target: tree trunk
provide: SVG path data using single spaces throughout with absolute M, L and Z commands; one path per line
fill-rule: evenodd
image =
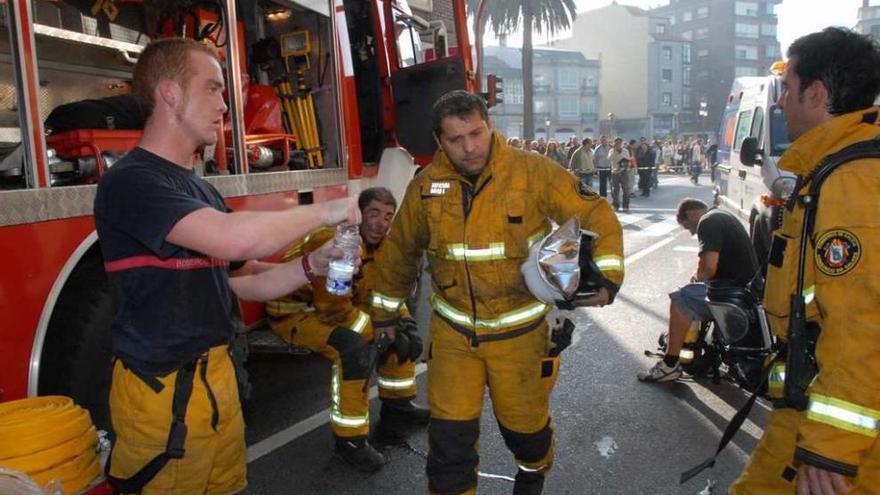
M 533 24 L 533 13 L 531 7 L 531 0 L 527 0 L 523 2 L 523 44 L 522 48 L 523 98 L 523 138 L 531 140 L 534 139 L 534 93 L 533 60 L 532 32 Z

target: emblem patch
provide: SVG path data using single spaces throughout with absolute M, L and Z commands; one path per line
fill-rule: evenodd
M 451 186 L 450 182 L 432 182 L 430 189 L 430 194 L 438 196 L 445 195 Z
M 861 246 L 858 238 L 853 234 L 845 230 L 833 230 L 823 234 L 817 239 L 815 257 L 816 265 L 821 272 L 829 276 L 839 276 L 849 272 L 856 266 L 861 256 Z

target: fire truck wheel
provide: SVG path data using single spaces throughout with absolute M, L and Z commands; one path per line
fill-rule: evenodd
M 110 288 L 100 255 L 91 251 L 76 268 L 62 291 L 50 321 L 42 356 L 39 385 L 39 395 L 64 395 L 72 397 L 76 403 L 89 410 L 98 429 L 110 430 L 108 402 L 112 367 L 112 359 L 110 343 L 110 330 L 114 309 Z

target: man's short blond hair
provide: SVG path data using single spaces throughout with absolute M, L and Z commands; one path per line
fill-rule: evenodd
M 155 105 L 155 89 L 162 80 L 173 80 L 185 88 L 193 74 L 193 70 L 189 58 L 190 52 L 202 52 L 216 59 L 216 54 L 211 48 L 192 39 L 175 37 L 162 39 L 151 42 L 141 53 L 134 70 L 132 92 L 139 102 L 147 119 L 151 116 Z

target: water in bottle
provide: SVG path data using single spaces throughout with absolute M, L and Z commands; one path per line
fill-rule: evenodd
M 334 246 L 342 250 L 344 254 L 341 258 L 335 259 L 330 261 L 326 281 L 326 289 L 331 294 L 339 296 L 348 295 L 351 291 L 356 257 L 361 241 L 359 233 L 359 227 L 356 225 L 339 225 L 336 230 L 336 234 L 334 240 Z

